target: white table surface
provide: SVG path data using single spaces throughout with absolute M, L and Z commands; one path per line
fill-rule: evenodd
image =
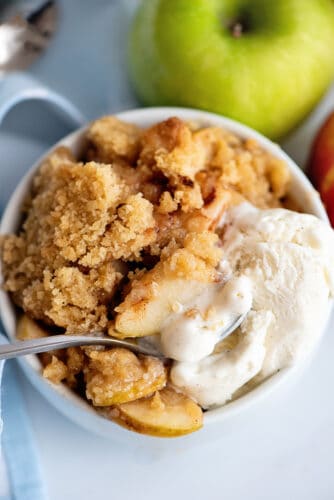
M 332 382 L 334 378 L 334 366 L 333 362 L 334 340 L 331 327 L 326 334 L 310 367 L 297 381 L 246 411 L 242 416 L 233 419 L 218 427 L 207 428 L 179 443 L 178 439 L 170 440 L 158 440 L 155 448 L 133 445 L 122 446 L 80 429 L 54 410 L 26 381 L 21 380 L 33 425 L 50 494 L 52 500 L 67 499 L 96 500 L 120 498 L 155 499 L 185 498 L 219 500 L 224 499 L 279 500 L 283 499 L 304 500 L 332 500 L 334 495 L 333 455 L 334 447 L 334 404 Z
M 184 440 L 157 440 L 154 447 L 120 445 L 78 428 L 55 410 L 22 378 L 21 382 L 31 418 L 51 500 L 86 500 L 125 499 L 166 500 L 172 498 L 249 500 L 332 500 L 334 496 L 334 403 L 333 392 L 334 370 L 334 318 L 311 364 L 301 378 L 246 411 L 243 415 L 228 421 L 219 427 L 208 427 Z M 122 103 L 129 102 L 125 88 L 117 90 L 124 68 L 122 48 L 111 66 L 105 48 L 110 41 L 110 34 L 99 33 L 99 20 L 94 16 L 80 17 L 76 22 L 83 34 L 88 29 L 88 39 L 93 43 L 84 62 L 80 57 L 80 37 L 71 36 L 70 15 L 79 3 L 89 10 L 91 4 L 102 6 L 104 18 L 112 14 L 112 6 L 105 0 L 94 2 L 69 0 L 63 7 L 61 30 L 58 39 L 50 48 L 48 57 L 38 62 L 32 72 L 42 80 L 71 99 L 90 117 L 124 107 Z M 38 125 L 38 112 L 34 112 L 34 128 L 28 125 L 31 110 L 28 105 L 15 110 L 7 120 L 6 129 L 0 136 L 0 149 L 8 167 L 15 168 L 17 179 L 48 144 L 58 138 L 63 129 L 56 120 L 46 136 Z M 307 153 L 307 146 L 315 128 L 330 106 L 334 107 L 334 88 L 310 121 L 286 143 L 286 148 L 298 160 L 303 161 Z M 96 86 L 85 86 L 83 82 L 91 70 L 90 61 L 94 61 Z M 0 194 L 10 195 L 16 181 L 14 177 L 8 184 L 0 183 Z M 64 59 L 68 68 L 72 61 L 78 61 L 73 70 L 65 73 L 58 70 Z M 108 78 L 112 79 L 113 93 L 109 92 Z M 18 137 L 18 123 L 21 131 Z

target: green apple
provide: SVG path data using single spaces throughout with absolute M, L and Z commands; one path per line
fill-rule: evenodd
M 178 105 L 201 108 L 225 115 L 245 123 L 274 139 L 283 136 L 310 112 L 327 88 L 334 74 L 334 0 L 143 0 L 135 17 L 130 36 L 130 74 L 139 97 L 146 105 Z

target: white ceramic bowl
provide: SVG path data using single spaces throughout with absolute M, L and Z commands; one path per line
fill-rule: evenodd
M 134 123 L 142 127 L 146 127 L 172 116 L 177 116 L 182 119 L 199 121 L 205 125 L 212 125 L 224 128 L 242 137 L 256 139 L 260 145 L 270 153 L 286 162 L 292 174 L 291 195 L 306 212 L 311 213 L 328 223 L 328 218 L 318 195 L 304 174 L 296 165 L 278 146 L 248 127 L 229 119 L 213 114 L 196 110 L 180 108 L 147 108 L 124 112 L 117 115 L 120 119 Z M 20 365 L 28 378 L 43 396 L 62 413 L 78 424 L 101 435 L 118 439 L 130 434 L 130 441 L 133 434 L 98 415 L 91 406 L 64 385 L 56 385 L 49 382 L 40 375 L 41 364 L 36 356 L 29 356 L 25 358 L 19 358 Z M 231 416 L 244 411 L 246 407 L 254 403 L 288 380 L 305 366 L 306 362 L 284 369 L 244 396 L 220 408 L 205 413 L 204 422 L 205 426 L 223 421 Z M 0 234 L 6 234 L 16 232 L 20 222 L 20 207 L 29 190 L 32 178 L 43 159 L 50 154 L 51 149 L 32 167 L 18 185 L 9 202 L 4 213 L 0 227 Z M 0 291 L 0 314 L 7 333 L 10 339 L 15 339 L 17 317 L 15 309 L 9 297 L 4 291 Z M 83 146 L 84 127 L 66 137 L 55 146 L 64 145 L 69 147 L 77 155 Z M 329 303 L 328 316 L 331 309 Z M 145 435 L 142 439 L 148 439 Z

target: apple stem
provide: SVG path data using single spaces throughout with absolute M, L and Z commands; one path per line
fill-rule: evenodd
M 236 38 L 240 38 L 243 32 L 243 27 L 241 23 L 237 22 L 238 23 L 233 24 L 231 28 L 231 32 L 233 37 Z

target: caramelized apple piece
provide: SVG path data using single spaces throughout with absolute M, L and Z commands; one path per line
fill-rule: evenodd
M 184 243 L 184 248 L 171 250 L 153 269 L 147 272 L 139 279 L 132 282 L 132 288 L 124 300 L 115 310 L 118 314 L 115 320 L 116 334 L 113 329 L 109 332 L 111 336 L 118 336 L 119 338 L 144 336 L 159 333 L 163 323 L 169 314 L 177 311 L 180 306 L 186 304 L 206 290 L 208 284 L 217 280 L 217 272 L 215 268 L 222 256 L 222 250 L 217 246 L 218 236 L 213 233 L 204 231 L 202 234 L 191 233 L 186 236 Z
M 116 309 L 119 311 L 115 324 L 117 331 L 109 331 L 110 335 L 120 338 L 145 336 L 159 333 L 162 325 L 167 316 L 173 312 L 178 304 L 187 303 L 202 292 L 206 286 L 204 282 L 189 281 L 182 279 L 169 279 L 162 276 L 156 282 L 155 280 L 160 273 L 152 273 L 152 281 L 149 281 L 150 276 L 144 277 L 140 284 L 132 289 L 121 306 Z
M 199 430 L 203 424 L 203 414 L 201 409 L 194 401 L 182 394 L 176 392 L 168 386 L 151 397 L 120 405 L 111 410 L 111 418 L 115 421 L 131 430 L 142 433 L 160 437 L 174 437 L 190 433 Z
M 85 351 L 90 359 L 88 365 L 84 370 L 86 383 L 86 394 L 88 399 L 92 400 L 94 406 L 109 406 L 135 400 L 152 394 L 165 386 L 167 378 L 166 369 L 161 361 L 155 358 L 145 356 L 138 358 L 135 354 L 125 349 L 117 348 L 103 351 L 89 350 Z
M 41 338 L 47 336 L 48 336 L 48 332 L 43 329 L 34 321 L 26 315 L 20 316 L 17 326 L 17 330 L 16 335 L 19 340 L 25 340 Z
M 56 383 L 59 383 L 66 375 L 66 367 L 63 362 L 58 359 L 62 354 L 62 350 L 53 350 L 51 351 L 39 354 L 39 358 L 44 367 L 43 376 Z M 51 334 L 28 316 L 24 314 L 20 318 L 17 325 L 16 337 L 20 340 L 25 340 L 36 339 L 48 336 Z M 56 370 L 56 361 L 60 361 L 57 366 L 58 372 L 63 374 L 63 376 L 57 375 L 56 377 L 54 374 Z M 45 369 L 50 365 L 50 366 L 46 371 Z

